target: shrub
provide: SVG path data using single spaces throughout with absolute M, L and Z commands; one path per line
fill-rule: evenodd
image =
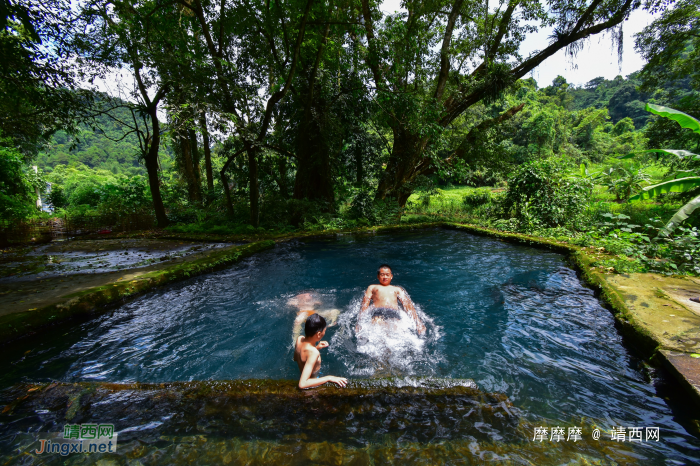
M 574 225 L 580 224 L 581 218 L 587 206 L 590 189 L 590 182 L 584 179 L 570 178 L 565 175 L 565 167 L 562 162 L 551 159 L 530 162 L 519 166 L 511 175 L 508 182 L 508 188 L 503 204 L 503 209 L 506 216 L 514 216 L 519 222 L 522 229 L 531 229 L 543 226 L 550 227 Z
M 473 169 L 469 169 L 465 174 L 463 181 L 464 184 L 475 187 L 494 186 L 500 182 L 504 181 L 502 175 L 497 171 L 487 168 L 480 167 Z
M 492 195 L 490 190 L 481 188 L 479 189 L 471 190 L 466 193 L 463 198 L 463 205 L 470 207 L 477 207 L 491 202 L 493 196 Z
M 373 222 L 374 218 L 374 203 L 373 198 L 369 192 L 365 190 L 360 190 L 353 198 L 351 204 L 349 213 L 352 218 L 360 219 L 363 218 Z
M 68 200 L 63 189 L 60 186 L 56 185 L 51 187 L 51 191 L 47 194 L 47 199 L 49 203 L 54 209 L 54 210 L 63 208 L 68 205 Z
M 265 199 L 261 206 L 261 214 L 260 223 L 277 230 L 282 230 L 290 226 L 297 228 L 301 227 L 305 222 L 309 222 L 314 218 L 322 215 L 331 209 L 326 202 L 320 201 L 313 201 L 306 199 L 283 199 L 275 197 L 271 197 Z M 247 200 L 239 204 L 248 215 Z M 247 222 L 248 216 L 238 217 L 235 218 L 242 218 Z
M 21 154 L 11 143 L 9 139 L 0 137 L 0 219 L 9 219 L 24 218 L 36 213 L 34 189 L 43 187 L 43 181 L 41 177 L 34 174 L 33 170 L 25 165 Z

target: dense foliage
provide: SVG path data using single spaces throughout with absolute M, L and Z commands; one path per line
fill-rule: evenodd
M 588 203 L 588 195 L 592 186 L 587 180 L 567 176 L 565 168 L 561 162 L 553 159 L 544 159 L 521 165 L 514 170 L 508 181 L 508 189 L 503 204 L 505 215 L 515 219 L 522 224 L 521 228 L 531 230 L 538 226 L 556 227 L 561 226 L 570 226 L 577 227 L 581 225 L 581 217 Z
M 38 216 L 34 190 L 49 181 L 52 190 L 45 197 L 59 215 L 133 213 L 155 216 L 159 226 L 187 232 L 221 233 L 332 229 L 434 218 L 454 218 L 502 229 L 557 236 L 583 244 L 595 244 L 626 257 L 615 268 L 660 269 L 659 254 L 682 271 L 692 273 L 687 257 L 695 258 L 697 215 L 684 207 L 699 194 L 692 189 L 654 190 L 656 186 L 697 172 L 700 160 L 673 151 L 699 152 L 700 135 L 645 110 L 648 104 L 668 106 L 698 118 L 698 0 L 641 3 L 631 0 L 540 2 L 511 1 L 490 5 L 459 0 L 428 2 L 403 1 L 400 13 L 384 14 L 375 0 L 313 0 L 229 2 L 91 1 L 72 6 L 62 0 L 30 4 L 5 13 L 0 39 L 3 62 L 0 89 L 3 108 L 0 194 L 3 198 L 2 219 Z M 527 74 L 561 49 L 574 55 L 586 41 L 606 31 L 620 47 L 621 25 L 637 7 L 659 13 L 637 38 L 636 47 L 649 63 L 637 73 L 573 86 L 560 76 L 550 83 L 538 83 Z M 520 46 L 529 35 L 552 26 L 551 42 L 542 50 L 521 57 Z M 98 93 L 90 84 L 118 72 L 126 79 L 113 95 Z M 657 240 L 658 232 L 682 206 L 688 214 L 674 234 Z M 612 228 L 607 215 L 631 217 L 628 227 Z

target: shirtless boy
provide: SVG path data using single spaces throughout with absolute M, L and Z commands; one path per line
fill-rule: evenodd
M 326 322 L 324 318 L 317 314 L 312 314 L 306 319 L 305 326 L 305 336 L 300 336 L 295 340 L 294 360 L 298 365 L 301 375 L 298 386 L 301 389 L 316 387 L 324 384 L 330 382 L 334 383 L 340 387 L 345 387 L 347 383 L 347 379 L 340 377 L 331 376 L 317 377 L 320 371 L 321 365 L 321 360 L 319 349 L 325 348 L 329 346 L 326 341 L 321 341 L 326 332 Z
M 360 325 L 361 317 L 368 309 L 371 301 L 373 305 L 372 314 L 372 323 L 385 323 L 395 319 L 400 319 L 398 304 L 399 299 L 405 311 L 416 323 L 417 332 L 421 334 L 425 332 L 425 326 L 418 316 L 414 306 L 404 289 L 399 286 L 393 286 L 390 284 L 393 277 L 390 267 L 386 264 L 382 264 L 378 270 L 378 277 L 380 284 L 370 285 L 365 293 L 358 317 L 358 323 L 356 327 L 356 331 L 360 331 Z

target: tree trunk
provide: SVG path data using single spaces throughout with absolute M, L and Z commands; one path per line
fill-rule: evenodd
M 258 172 L 257 147 L 252 146 L 247 147 L 249 171 L 249 181 L 250 203 L 250 211 L 251 219 L 250 224 L 254 227 L 259 227 L 259 195 Z
M 330 149 L 327 144 L 315 119 L 309 115 L 301 125 L 297 141 L 297 169 L 294 188 L 294 199 L 322 200 L 328 203 L 327 208 L 332 209 L 334 201 L 334 194 L 331 165 Z
M 391 155 L 377 189 L 375 200 L 394 199 L 403 207 L 413 191 L 412 183 L 419 173 L 416 169 L 424 151 L 427 145 L 427 139 L 416 136 L 401 128 L 394 128 L 394 142 Z
M 160 141 L 160 132 L 157 111 L 154 107 L 149 113 L 151 120 L 153 135 L 147 154 L 145 154 L 145 162 L 147 170 L 150 189 L 158 228 L 163 228 L 167 226 L 169 222 L 165 210 L 160 191 L 159 169 L 158 162 L 158 156 Z
M 364 176 L 364 169 L 362 157 L 362 152 L 356 148 L 355 150 L 355 154 L 356 176 L 356 187 L 361 188 L 363 184 Z
M 189 201 L 193 202 L 197 202 L 201 201 L 201 193 L 199 188 L 198 178 L 195 169 L 195 157 L 196 146 L 193 148 L 191 135 L 189 130 L 184 130 L 182 134 L 176 134 L 177 145 L 179 150 L 179 165 L 180 171 L 184 177 L 187 185 Z
M 294 199 L 324 200 L 327 204 L 327 210 L 333 210 L 334 196 L 329 141 L 322 131 L 322 125 L 325 118 L 325 102 L 320 102 L 315 93 L 317 75 L 331 24 L 327 24 L 324 33 L 323 40 L 319 46 L 307 83 L 308 87 L 304 104 L 304 114 L 297 138 L 297 171 L 295 180 Z
M 278 187 L 279 185 L 280 194 L 283 198 L 287 198 L 288 196 L 287 168 L 287 160 L 283 157 L 279 157 L 277 160 L 277 165 L 279 180 Z
M 226 175 L 224 170 L 221 170 L 220 174 L 221 180 L 224 190 L 226 201 L 227 209 L 230 218 L 234 218 L 234 213 L 229 184 L 228 183 L 228 179 Z
M 207 125 L 206 119 L 206 115 L 202 114 L 200 121 L 200 125 L 202 133 L 203 139 L 203 147 L 205 162 L 205 167 L 207 183 L 207 186 L 209 190 L 213 189 L 213 174 L 211 160 L 211 155 L 210 140 Z
M 427 146 L 427 139 L 417 137 L 402 129 L 394 130 L 394 144 L 389 162 L 377 190 L 376 199 L 395 198 L 402 208 L 414 190 L 412 183 L 418 175 L 432 174 L 436 171 L 430 160 L 423 155 Z M 483 121 L 478 125 L 473 127 L 458 147 L 448 158 L 444 159 L 442 163 L 451 164 L 455 158 L 464 159 L 480 137 L 489 129 L 511 118 L 523 109 L 525 105 L 524 103 L 513 107 L 497 117 Z
M 228 179 L 226 175 L 226 171 L 230 165 L 235 159 L 240 154 L 246 150 L 244 149 L 238 151 L 234 154 L 228 157 L 227 161 L 225 163 L 220 172 L 220 176 L 224 189 L 227 205 L 227 209 L 231 218 L 234 218 L 234 213 L 230 190 Z
M 202 187 L 201 166 L 200 162 L 201 158 L 198 148 L 198 142 L 194 128 L 189 128 L 188 133 L 190 142 L 192 165 L 192 170 L 194 183 L 193 186 L 194 200 L 198 202 L 202 202 Z

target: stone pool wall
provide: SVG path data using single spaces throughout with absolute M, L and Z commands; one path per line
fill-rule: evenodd
M 345 390 L 329 386 L 300 392 L 293 381 L 251 380 L 154 384 L 98 384 L 92 383 L 23 385 L 3 394 L 11 400 L 2 412 L 11 432 L 0 431 L 0 436 L 11 439 L 10 444 L 0 450 L 0 461 L 6 464 L 158 464 L 478 464 L 508 459 L 508 464 L 629 464 L 636 455 L 633 443 L 614 442 L 605 437 L 592 441 L 590 432 L 599 426 L 580 422 L 584 434 L 579 441 L 545 442 L 532 441 L 533 426 L 503 394 L 479 391 L 469 380 L 419 379 L 383 379 L 352 381 Z M 65 425 L 95 423 L 115 419 L 114 430 L 119 432 L 117 454 L 61 455 L 36 455 L 38 441 L 31 435 L 10 435 L 25 422 L 33 426 L 32 432 L 62 432 Z

